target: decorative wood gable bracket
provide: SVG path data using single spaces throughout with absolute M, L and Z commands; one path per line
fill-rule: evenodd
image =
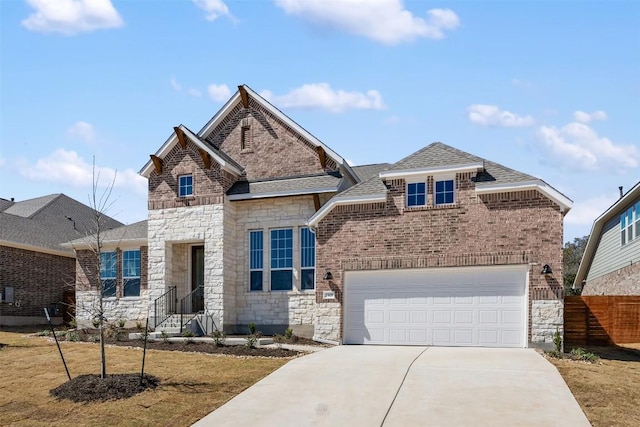
M 316 194 L 313 194 L 313 198 L 315 210 L 316 213 L 320 208 L 320 201 L 319 196 L 316 192 Z
M 200 148 L 198 148 L 198 151 L 201 157 L 203 162 L 206 169 L 210 169 L 211 165 L 211 157 L 204 149 Z
M 324 169 L 326 169 L 326 165 L 327 161 L 326 160 L 326 153 L 322 146 L 317 146 L 316 149 L 319 159 L 321 166 Z
M 155 170 L 157 174 L 161 174 L 162 172 L 162 168 L 163 162 L 161 158 L 156 156 L 157 155 L 150 155 L 150 157 L 153 163 Z
M 174 130 L 178 138 L 178 141 L 182 149 L 186 149 L 187 143 L 187 141 L 184 132 L 178 127 L 174 127 Z
M 246 89 L 243 85 L 239 85 L 238 87 L 241 98 L 241 101 L 244 108 L 248 108 L 249 106 L 249 97 Z

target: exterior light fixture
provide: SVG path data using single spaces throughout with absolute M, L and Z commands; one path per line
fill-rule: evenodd
M 547 264 L 545 264 L 542 269 L 541 274 L 545 275 L 549 275 L 552 274 L 552 270 L 550 266 Z
M 327 269 L 324 276 L 323 275 L 323 280 L 333 280 L 333 276 L 330 270 L 328 269 Z

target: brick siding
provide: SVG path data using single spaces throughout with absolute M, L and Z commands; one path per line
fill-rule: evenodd
M 638 263 L 628 265 L 622 268 L 586 282 L 582 291 L 582 295 L 640 295 L 640 263 Z
M 71 258 L 4 246 L 0 246 L 0 290 L 4 292 L 4 286 L 14 286 L 14 300 L 17 304 L 0 303 L 0 316 L 29 316 L 44 317 L 43 308 L 63 302 L 63 293 L 65 289 L 73 288 L 75 271 L 75 260 Z
M 76 292 L 95 291 L 99 289 L 100 284 L 98 275 L 96 254 L 91 250 L 78 250 L 76 253 Z M 141 292 L 147 289 L 148 279 L 148 249 L 146 245 L 140 248 L 140 286 Z M 115 250 L 117 254 L 116 298 L 122 298 L 123 294 L 122 265 L 122 250 L 118 248 Z
M 322 291 L 334 290 L 338 302 L 342 302 L 343 271 L 397 268 L 448 267 L 518 264 L 531 264 L 529 277 L 530 307 L 534 296 L 543 299 L 556 299 L 561 295 L 563 215 L 556 204 L 534 190 L 495 194 L 477 195 L 470 174 L 457 174 L 456 179 L 456 204 L 448 206 L 405 208 L 405 181 L 400 179 L 386 181 L 388 192 L 386 203 L 379 203 L 336 207 L 317 226 L 317 266 L 319 279 L 328 268 L 334 277 L 330 282 L 318 279 L 316 297 L 317 303 L 330 302 L 322 299 Z M 544 276 L 539 273 L 545 263 L 553 268 L 553 276 Z M 428 191 L 432 193 L 432 186 L 427 185 Z M 432 200 L 432 194 L 428 194 L 428 200 Z

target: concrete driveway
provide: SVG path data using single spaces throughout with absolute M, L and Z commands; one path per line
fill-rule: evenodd
M 390 426 L 590 426 L 588 421 L 555 367 L 532 349 L 369 346 L 339 346 L 291 361 L 198 422 L 195 426 Z

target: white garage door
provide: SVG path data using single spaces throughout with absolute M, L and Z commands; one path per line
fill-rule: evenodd
M 525 347 L 526 339 L 527 299 L 525 294 L 527 277 L 527 266 L 511 267 L 457 268 L 345 272 L 344 340 L 346 344 L 431 345 L 439 346 Z

